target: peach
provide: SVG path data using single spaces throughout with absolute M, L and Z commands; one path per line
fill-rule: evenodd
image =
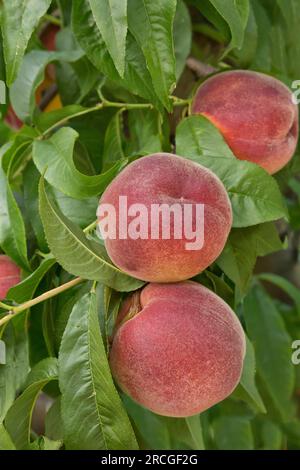
M 158 414 L 173 417 L 185 417 L 200 413 L 229 396 L 240 380 L 245 352 L 245 335 L 237 317 L 228 305 L 218 296 L 203 286 L 191 280 L 179 283 L 169 284 L 148 284 L 142 291 L 134 293 L 125 303 L 120 312 L 110 352 L 110 363 L 113 376 L 121 389 L 139 404 Z
M 226 242 L 232 223 L 232 209 L 227 193 L 221 181 L 208 169 L 194 162 L 172 154 L 160 153 L 138 159 L 125 168 L 111 183 L 104 192 L 100 201 L 99 208 L 106 204 L 112 205 L 116 211 L 116 238 L 109 237 L 104 241 L 108 253 L 113 262 L 121 269 L 132 276 L 149 282 L 174 282 L 187 279 L 204 270 L 219 256 Z M 164 204 L 169 207 L 175 204 L 184 212 L 187 206 L 194 208 L 190 219 L 190 223 L 199 238 L 201 229 L 200 219 L 196 214 L 196 205 L 204 205 L 204 223 L 202 229 L 204 236 L 203 246 L 199 244 L 196 248 L 191 249 L 188 245 L 191 240 L 190 235 L 186 236 L 185 227 L 181 232 L 181 238 L 173 236 L 178 228 L 178 220 L 173 215 L 169 218 L 170 238 L 164 238 L 162 216 L 156 226 L 158 236 L 155 240 L 152 230 L 155 223 L 151 224 L 151 211 L 154 204 L 159 205 Z M 135 240 L 129 233 L 129 227 L 134 217 L 129 217 L 126 225 L 127 235 L 120 235 L 120 226 L 119 217 L 123 215 L 119 207 L 119 196 L 126 196 L 128 208 L 134 204 L 142 204 L 148 211 L 147 221 L 148 226 L 146 236 L 137 236 Z M 101 218 L 98 211 L 99 220 L 105 221 L 105 217 Z M 184 215 L 182 219 L 184 226 Z
M 206 80 L 198 89 L 194 97 L 191 110 L 193 114 L 201 114 L 210 120 L 220 131 L 236 157 L 241 160 L 247 160 L 258 164 L 271 174 L 275 173 L 287 164 L 292 157 L 296 149 L 298 134 L 298 108 L 292 101 L 292 93 L 283 83 L 276 79 L 267 75 L 251 71 L 237 70 L 220 73 Z
M 0 299 L 3 300 L 6 296 L 10 288 L 17 284 L 21 281 L 21 273 L 20 269 L 8 256 L 4 255 L 0 255 Z

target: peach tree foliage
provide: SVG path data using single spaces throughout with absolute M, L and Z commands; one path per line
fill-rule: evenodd
M 23 0 L 4 0 L 1 4 L 1 36 L 0 77 L 7 85 L 7 104 L 1 106 L 0 141 L 0 250 L 22 268 L 22 282 L 10 289 L 0 309 L 0 449 L 267 449 L 300 448 L 299 390 L 300 386 L 300 366 L 294 366 L 291 360 L 293 340 L 300 339 L 300 291 L 284 277 L 283 259 L 291 276 L 297 269 L 300 212 L 299 157 L 298 152 L 285 168 L 273 177 L 254 164 L 236 159 L 215 126 L 204 117 L 189 115 L 188 108 L 195 89 L 210 72 L 232 68 L 245 68 L 270 74 L 289 85 L 300 77 L 300 49 L 298 45 L 300 0 L 248 0 L 232 1 L 208 0 L 110 0 L 32 0 L 30 9 Z M 94 221 L 99 198 L 108 185 L 128 163 L 142 156 L 160 151 L 182 155 L 211 169 L 222 181 L 229 195 L 233 211 L 233 226 L 222 254 L 210 267 L 194 278 L 224 299 L 238 315 L 247 336 L 247 350 L 240 384 L 229 398 L 201 414 L 188 418 L 168 418 L 154 414 L 134 403 L 117 388 L 112 378 L 108 361 L 110 339 L 121 302 L 126 294 L 141 287 L 143 282 L 129 276 L 112 264 L 95 233 Z M 35 434 L 32 411 L 43 390 L 52 404 L 43 419 L 45 431 L 40 437 Z M 60 96 L 61 106 L 46 112 L 53 95 L 47 91 L 40 102 L 36 94 L 49 73 L 52 77 L 51 91 Z M 55 52 L 41 42 L 41 31 L 54 25 L 58 28 Z M 16 130 L 7 117 L 11 105 L 23 126 Z M 16 315 L 1 323 L 7 316 L 7 305 L 12 306 Z M 47 301 L 36 303 L 30 301 L 45 293 Z M 46 294 L 67 285 L 57 296 Z M 271 254 L 272 263 L 267 264 L 263 257 Z

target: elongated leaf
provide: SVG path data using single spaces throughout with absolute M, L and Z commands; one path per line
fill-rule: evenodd
M 176 12 L 174 20 L 173 37 L 174 43 L 174 48 L 176 63 L 176 79 L 178 80 L 180 76 L 184 69 L 186 60 L 189 54 L 191 49 L 192 35 L 192 27 L 190 15 L 188 9 L 185 4 L 182 0 L 178 0 L 177 5 Z
M 291 359 L 291 347 L 292 341 L 286 330 L 284 322 L 271 298 L 267 294 L 260 285 L 255 285 L 244 301 L 244 315 L 246 323 L 247 331 L 254 346 L 258 373 L 272 401 L 274 407 L 281 419 L 286 421 L 290 419 L 293 408 L 292 400 L 291 399 L 294 387 L 295 377 L 293 366 Z M 269 408 L 269 403 L 265 401 L 267 408 Z
M 44 252 L 47 252 L 47 244 L 41 220 L 39 215 L 38 204 L 38 187 L 40 178 L 40 174 L 35 165 L 32 159 L 27 165 L 23 174 L 24 202 L 26 219 L 29 220 L 37 241 L 38 243 L 38 248 Z
M 204 445 L 202 433 L 201 419 L 200 415 L 184 418 L 171 418 L 157 415 L 133 402 L 128 396 L 124 396 L 123 399 L 129 414 L 133 420 L 142 438 L 144 444 L 148 448 L 159 450 L 204 450 Z
M 51 0 L 30 0 L 26 1 L 22 0 L 3 0 L 3 7 L 2 30 L 4 45 L 4 53 L 6 65 L 7 84 L 10 86 L 14 81 L 18 72 L 29 40 L 34 30 L 37 26 L 41 17 L 46 13 L 51 3 Z
M 300 293 L 299 289 L 286 279 L 278 275 L 270 273 L 262 273 L 258 275 L 259 280 L 267 281 L 274 284 L 281 289 L 294 301 L 299 316 L 300 318 Z
M 36 290 L 41 281 L 45 275 L 55 263 L 55 259 L 49 256 L 49 259 L 44 259 L 37 269 L 20 283 L 16 286 L 11 288 L 8 293 L 7 296 L 8 299 L 13 300 L 18 303 L 22 303 L 29 300 L 33 297 Z
M 62 446 L 63 442 L 60 440 L 55 441 L 50 439 L 46 436 L 41 436 L 33 442 L 28 446 L 28 450 L 55 450 L 59 450 Z
M 120 1 L 118 0 L 89 0 L 95 21 L 104 40 L 107 48 L 121 77 L 124 77 L 125 63 L 125 53 L 127 29 L 127 0 Z
M 50 63 L 56 61 L 74 62 L 81 58 L 84 52 L 78 51 L 55 52 L 39 51 L 32 51 L 25 56 L 17 78 L 10 90 L 10 98 L 14 109 L 17 115 L 22 121 L 31 123 L 33 120 L 36 104 L 35 99 L 35 92 L 44 79 L 44 74 L 46 66 Z
M 52 440 L 57 441 L 63 441 L 63 425 L 61 417 L 61 395 L 55 401 L 48 411 L 45 420 L 45 432 L 46 436 Z
M 216 127 L 206 118 L 202 116 L 189 116 L 189 117 L 181 121 L 177 128 L 176 137 L 176 150 L 184 156 L 186 155 L 190 158 L 197 158 L 201 156 L 211 157 L 212 163 L 213 165 L 213 160 L 219 158 L 226 158 L 235 160 L 235 157 L 228 145 L 226 143 L 223 137 Z
M 224 249 L 217 261 L 217 263 L 228 277 L 235 283 L 241 294 L 245 294 L 249 286 L 256 261 L 258 256 L 263 256 L 281 250 L 283 247 L 275 226 L 271 222 L 251 227 L 236 229 L 232 229 Z
M 0 451 L 3 450 L 14 450 L 16 449 L 12 441 L 3 424 L 0 424 Z
M 16 396 L 17 392 L 23 385 L 29 369 L 28 338 L 24 326 L 24 315 L 10 322 L 3 331 L 2 339 L 5 343 L 6 355 L 6 360 L 5 364 L 0 366 L 0 422 L 2 422 L 8 410 L 12 404 Z
M 33 377 L 35 373 L 35 379 L 16 400 L 9 410 L 5 420 L 5 425 L 17 449 L 26 449 L 30 444 L 30 430 L 31 426 L 32 412 L 38 396 L 43 387 L 53 380 L 57 380 L 58 373 L 57 370 L 57 362 L 54 367 L 55 359 L 49 361 L 47 360 L 42 362 L 42 364 L 37 364 L 31 373 Z M 39 368 L 37 372 L 35 372 L 35 368 Z
M 169 95 L 174 89 L 176 84 L 175 67 L 176 68 L 173 39 L 173 25 L 176 9 L 176 0 L 158 0 L 154 2 L 151 0 L 130 0 L 128 4 L 128 21 L 130 30 L 139 44 L 143 51 L 152 80 L 154 88 L 159 98 L 165 107 L 170 111 L 172 107 L 169 99 Z
M 81 298 L 74 308 L 71 315 L 62 340 L 59 357 L 59 381 L 62 394 L 62 414 L 64 430 L 64 439 L 67 449 L 97 450 L 104 449 L 116 450 L 137 449 L 137 444 L 130 423 L 117 392 L 114 386 L 106 356 L 105 350 L 101 336 L 96 307 L 96 294 L 88 294 Z
M 1 165 L 3 169 L 6 174 L 10 173 L 10 179 L 13 175 L 13 171 L 17 165 L 15 164 L 19 161 L 21 156 L 28 150 L 33 140 L 38 134 L 35 129 L 29 127 L 24 125 L 15 135 L 13 140 L 4 145 L 1 149 Z
M 251 422 L 247 416 L 236 416 L 222 416 L 215 421 L 213 426 L 214 430 L 216 443 L 218 449 L 223 450 L 254 450 L 254 438 L 251 427 Z
M 42 175 L 44 175 L 48 182 L 65 194 L 75 198 L 81 199 L 98 195 L 103 192 L 106 187 L 126 163 L 125 159 L 118 162 L 105 173 L 95 176 L 88 176 L 79 172 L 75 166 L 73 159 L 73 154 L 75 142 L 78 137 L 78 133 L 72 128 L 65 127 L 56 132 L 50 139 L 41 141 L 35 141 L 33 147 L 33 159 L 35 164 Z
M 160 124 L 160 116 L 156 110 L 151 110 L 137 109 L 128 111 L 128 130 L 129 136 L 128 138 L 125 152 L 127 156 L 138 156 L 156 153 L 162 151 L 161 133 Z
M 207 119 L 202 116 L 192 116 L 182 120 L 177 129 L 176 140 L 176 147 L 177 153 L 209 168 L 220 178 L 228 192 L 231 200 L 234 218 L 233 227 L 246 227 L 278 219 L 282 217 L 287 217 L 287 210 L 277 184 L 274 179 L 261 168 L 255 164 L 230 157 L 231 153 L 218 131 L 213 125 L 207 123 Z
M 103 170 L 110 168 L 117 162 L 124 158 L 124 154 L 122 146 L 121 123 L 122 115 L 122 111 L 118 111 L 112 119 L 109 124 L 106 131 L 104 143 L 103 162 Z
M 228 47 L 226 52 L 228 52 L 235 47 L 239 49 L 243 45 L 244 36 L 249 14 L 249 0 L 231 0 L 226 2 L 226 6 L 221 0 L 209 0 L 225 20 L 227 22 L 231 32 L 231 42 Z
M 87 239 L 82 231 L 75 225 L 68 220 L 55 206 L 46 193 L 42 177 L 40 184 L 40 212 L 44 227 L 48 243 L 53 254 L 59 263 L 70 273 L 81 277 L 85 279 L 96 280 L 105 284 L 119 291 L 128 291 L 135 290 L 143 284 L 143 282 L 132 278 L 127 275 L 114 266 L 107 258 L 100 245 Z
M 0 245 L 5 252 L 20 266 L 25 270 L 30 271 L 30 266 L 27 257 L 27 250 L 25 228 L 23 219 L 19 208 L 15 199 L 10 185 L 4 172 L 0 165 Z
M 246 336 L 246 355 L 244 361 L 243 370 L 240 382 L 237 388 L 234 393 L 234 395 L 248 402 L 249 404 L 254 405 L 257 410 L 262 413 L 266 413 L 266 409 L 263 402 L 256 385 L 255 381 L 256 369 L 255 356 L 253 347 L 251 343 Z
M 111 58 L 107 48 L 94 19 L 90 5 L 89 0 L 73 0 L 73 6 L 72 23 L 74 33 L 80 45 L 96 68 L 102 72 L 112 80 L 118 84 L 125 87 L 133 93 L 151 101 L 154 105 L 159 106 L 159 101 L 153 88 L 150 75 L 141 49 L 129 31 L 126 42 L 126 53 L 124 79 L 121 78 Z

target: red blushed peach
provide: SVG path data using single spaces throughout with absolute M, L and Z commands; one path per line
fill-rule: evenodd
M 21 273 L 20 269 L 8 256 L 4 255 L 0 255 L 0 300 L 3 300 L 6 296 L 10 288 L 17 284 L 21 281 Z
M 201 285 L 191 281 L 171 284 L 149 284 L 140 292 L 134 293 L 130 302 L 126 301 L 120 313 L 110 353 L 110 364 L 113 375 L 122 390 L 138 403 L 156 413 L 167 416 L 184 417 L 200 413 L 229 396 L 240 380 L 245 352 L 245 335 L 237 317 L 227 304 L 215 294 Z
M 106 203 L 112 205 L 116 211 L 116 238 L 106 238 L 105 245 L 108 253 L 113 262 L 125 272 L 139 279 L 152 282 L 174 282 L 187 279 L 204 270 L 219 256 L 226 242 L 232 223 L 232 213 L 230 201 L 223 185 L 216 175 L 209 170 L 194 162 L 171 154 L 162 153 L 147 156 L 135 161 L 125 168 L 112 182 L 107 188 L 102 196 L 99 207 Z M 170 239 L 163 238 L 163 232 L 161 218 L 159 224 L 159 237 L 155 240 L 152 230 L 153 226 L 150 215 L 153 205 L 165 204 L 169 207 L 175 204 L 184 212 L 187 206 L 192 207 L 191 225 L 199 237 L 202 228 L 204 236 L 203 247 L 191 250 L 187 244 L 191 241 L 182 228 L 182 238 L 175 239 L 174 235 L 179 225 L 171 213 L 170 222 Z M 126 227 L 128 235 L 122 238 L 119 231 L 120 226 L 119 219 L 122 214 L 119 208 L 119 196 L 126 196 L 128 208 L 135 204 L 142 204 L 146 209 L 149 216 L 147 220 L 148 226 L 146 237 L 134 239 L 129 235 L 129 226 L 134 217 L 129 217 Z M 199 219 L 194 209 L 201 204 L 204 205 L 204 224 L 200 227 Z M 184 226 L 184 215 L 182 219 Z
M 192 114 L 201 114 L 208 118 L 220 131 L 234 154 L 238 159 L 251 161 L 259 165 L 272 174 L 284 167 L 292 157 L 296 148 L 298 136 L 298 108 L 292 101 L 292 93 L 283 83 L 272 77 L 256 72 L 239 70 L 220 73 L 210 78 L 201 85 L 195 95 L 192 105 Z

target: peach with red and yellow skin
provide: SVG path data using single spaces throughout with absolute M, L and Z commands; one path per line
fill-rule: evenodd
M 203 286 L 191 280 L 179 283 L 167 284 L 148 284 L 143 290 L 129 298 L 120 312 L 110 354 L 110 364 L 113 375 L 120 388 L 136 402 L 158 414 L 173 417 L 186 417 L 200 413 L 221 401 L 231 394 L 240 380 L 245 352 L 245 335 L 237 317 L 227 304 L 218 296 Z
M 201 114 L 210 120 L 220 131 L 236 157 L 241 160 L 246 160 L 258 164 L 271 174 L 275 173 L 285 166 L 293 156 L 296 148 L 298 136 L 298 108 L 292 101 L 291 91 L 280 81 L 267 75 L 251 71 L 236 70 L 220 73 L 206 80 L 198 89 L 193 100 L 191 110 L 192 114 Z
M 209 170 L 194 162 L 172 154 L 161 153 L 140 158 L 129 165 L 112 181 L 103 194 L 100 201 L 101 204 L 112 204 L 116 211 L 116 239 L 106 238 L 105 245 L 108 253 L 113 262 L 121 269 L 132 276 L 150 282 L 175 282 L 190 278 L 207 268 L 220 254 L 226 242 L 232 223 L 232 209 L 227 193 L 221 181 Z M 174 239 L 174 218 L 171 216 L 171 239 L 163 239 L 161 229 L 158 240 L 151 238 L 151 221 L 149 215 L 147 239 L 133 239 L 129 236 L 125 239 L 120 239 L 119 234 L 119 195 L 127 196 L 127 206 L 138 203 L 143 204 L 151 215 L 152 204 L 192 204 L 195 210 L 195 204 L 204 204 L 204 243 L 202 249 L 188 250 L 186 243 L 191 242 L 184 235 L 184 229 L 182 239 Z M 196 211 L 193 209 L 193 231 L 196 227 L 195 223 Z M 128 224 L 135 217 L 128 217 Z
M 18 284 L 21 280 L 21 273 L 20 269 L 8 256 L 4 255 L 0 255 L 0 300 L 5 300 L 8 290 Z

